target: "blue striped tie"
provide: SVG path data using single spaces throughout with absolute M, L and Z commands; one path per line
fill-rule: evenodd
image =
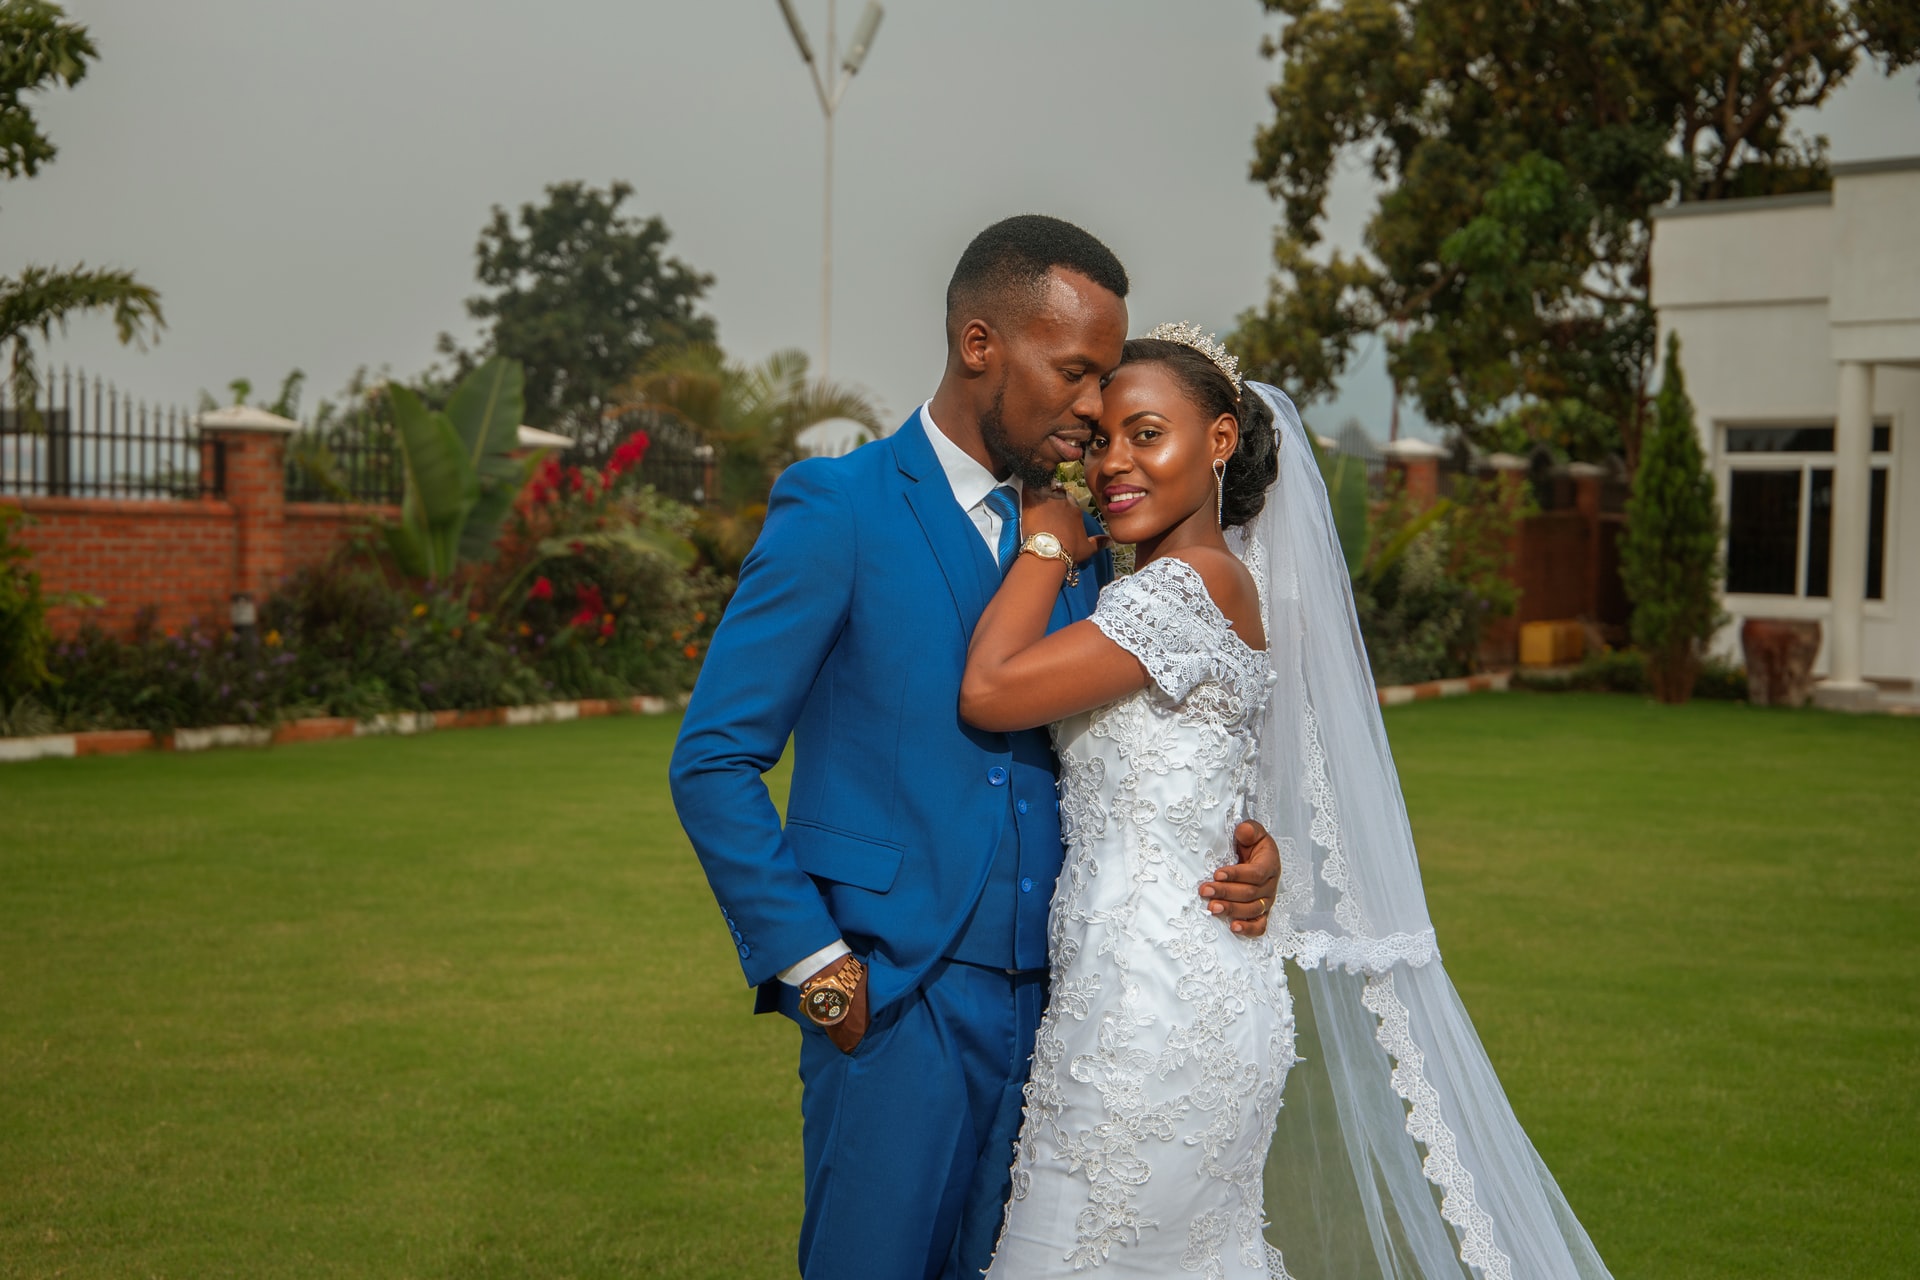
M 993 489 L 985 496 L 984 503 L 1001 521 L 996 551 L 996 559 L 1003 576 L 1009 569 L 1020 547 L 1020 523 L 1018 517 L 1018 492 L 1012 485 L 1003 485 Z

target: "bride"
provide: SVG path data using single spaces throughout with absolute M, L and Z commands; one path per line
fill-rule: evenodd
M 1112 1276 L 1335 1277 L 1606 1277 L 1605 1268 L 1516 1120 L 1440 962 L 1327 501 L 1298 413 L 1277 389 L 1240 381 L 1232 356 L 1184 324 L 1128 343 L 1085 457 L 1088 486 L 1109 533 L 1136 548 L 1136 571 L 1106 587 L 1090 619 L 1046 636 L 1049 611 L 1064 579 L 1098 549 L 1063 494 L 1028 490 L 1021 519 L 1026 542 L 974 633 L 960 699 L 963 719 L 997 732 L 1050 724 L 1058 753 L 1066 860 L 1050 911 L 1050 998 L 1032 1060 L 1005 1224 L 989 1276 L 1015 1280 L 1095 1267 Z M 1234 859 L 1233 828 L 1244 819 L 1262 820 L 1282 843 L 1282 887 L 1265 937 L 1247 937 L 1212 920 L 1190 887 Z

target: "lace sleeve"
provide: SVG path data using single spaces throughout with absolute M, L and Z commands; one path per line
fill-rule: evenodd
M 1216 675 L 1225 639 L 1226 620 L 1212 600 L 1197 570 L 1178 557 L 1166 556 L 1106 586 L 1090 619 L 1107 637 L 1139 659 L 1158 688 L 1172 701 L 1182 701 L 1196 684 Z

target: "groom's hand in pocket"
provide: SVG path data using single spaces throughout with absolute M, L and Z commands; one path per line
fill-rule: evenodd
M 852 993 L 848 1015 L 839 1023 L 822 1029 L 833 1044 L 844 1054 L 851 1054 L 864 1038 L 869 1024 L 868 977 L 863 975 Z M 843 957 L 820 971 L 824 974 L 846 965 L 848 957 Z
M 1278 892 L 1281 871 L 1278 845 L 1262 825 L 1252 821 L 1242 821 L 1235 829 L 1234 838 L 1238 863 L 1217 869 L 1212 880 L 1202 883 L 1199 892 L 1213 914 L 1228 923 L 1234 932 L 1248 936 L 1262 936 L 1267 929 L 1269 913 Z

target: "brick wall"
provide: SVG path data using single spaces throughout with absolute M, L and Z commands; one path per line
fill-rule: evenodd
M 283 532 L 284 572 L 289 575 L 301 569 L 323 565 L 337 549 L 361 533 L 372 534 L 374 524 L 380 520 L 398 520 L 399 508 L 392 506 L 311 502 L 285 504 Z
M 6 501 L 25 510 L 34 522 L 21 530 L 21 541 L 36 553 L 30 563 L 49 592 L 80 592 L 101 600 L 99 609 L 56 608 L 49 619 L 58 633 L 71 633 L 88 617 L 112 632 L 124 634 L 143 605 L 158 606 L 160 626 L 178 629 L 196 618 L 226 618 L 229 597 L 236 588 L 238 524 L 233 506 L 224 501 L 127 501 L 92 499 L 24 498 Z
M 157 625 L 168 630 L 186 627 L 198 620 L 225 626 L 233 594 L 244 590 L 262 600 L 292 571 L 319 564 L 375 518 L 397 514 L 390 508 L 319 503 L 287 503 L 284 499 L 284 437 L 260 432 L 223 432 L 227 450 L 226 493 L 217 500 L 163 501 L 51 498 L 3 498 L 0 502 L 23 509 L 34 522 L 20 531 L 21 541 L 35 552 L 30 564 L 48 591 L 84 593 L 101 601 L 98 608 L 57 607 L 49 618 L 57 633 L 70 634 L 89 620 L 114 633 L 126 635 L 142 608 L 154 606 Z

